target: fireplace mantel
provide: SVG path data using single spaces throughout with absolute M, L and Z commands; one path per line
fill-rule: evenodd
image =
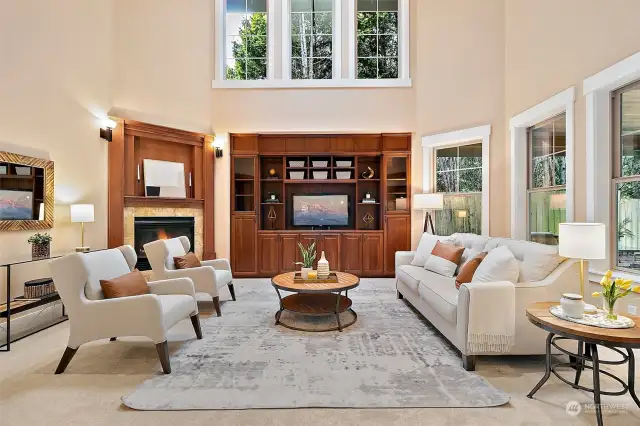
M 125 196 L 125 201 L 124 203 L 125 207 L 184 207 L 203 208 L 204 199 L 173 198 L 159 197 Z

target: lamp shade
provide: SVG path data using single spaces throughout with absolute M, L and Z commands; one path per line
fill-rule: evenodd
M 413 208 L 417 210 L 442 210 L 444 202 L 443 199 L 443 194 L 434 193 L 430 194 L 424 193 L 422 194 L 415 194 L 412 200 Z
M 606 228 L 604 224 L 598 223 L 561 223 L 559 226 L 559 255 L 565 257 L 583 259 L 604 259 L 606 255 Z
M 94 204 L 75 204 L 70 206 L 70 212 L 71 222 L 94 222 Z

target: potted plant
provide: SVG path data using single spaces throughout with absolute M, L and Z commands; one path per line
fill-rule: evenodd
M 44 259 L 50 257 L 50 244 L 52 237 L 47 233 L 43 234 L 37 233 L 29 237 L 28 241 L 32 246 L 32 259 Z
M 302 258 L 302 262 L 295 262 L 296 265 L 302 265 L 301 271 L 301 275 L 302 279 L 307 280 L 309 272 L 313 270 L 313 263 L 316 257 L 316 250 L 315 252 L 316 243 L 314 242 L 306 248 L 300 243 L 298 243 Z
M 615 312 L 615 304 L 617 300 L 626 296 L 631 292 L 640 293 L 640 287 L 632 287 L 633 280 L 625 280 L 621 278 L 612 279 L 612 271 L 608 270 L 602 279 L 600 284 L 604 287 L 602 292 L 594 292 L 591 296 L 596 297 L 603 296 L 604 304 L 603 308 L 606 313 L 606 318 L 613 321 L 617 320 L 617 315 Z

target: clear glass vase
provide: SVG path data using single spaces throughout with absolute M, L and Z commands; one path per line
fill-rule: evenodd
M 609 300 L 605 298 L 603 298 L 603 309 L 605 312 L 605 318 L 609 320 L 614 321 L 618 319 L 617 315 L 615 311 L 615 305 L 617 301 L 617 299 Z

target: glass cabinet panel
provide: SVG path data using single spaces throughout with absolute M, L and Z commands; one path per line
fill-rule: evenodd
M 409 211 L 407 171 L 407 157 L 401 156 L 395 156 L 387 158 L 386 163 L 386 211 Z
M 234 181 L 233 195 L 234 197 L 234 211 L 239 212 L 255 212 L 255 159 L 252 157 L 237 157 L 233 159 Z

